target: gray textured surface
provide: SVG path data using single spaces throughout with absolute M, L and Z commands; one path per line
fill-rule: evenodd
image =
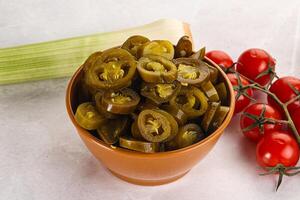
M 274 193 L 275 177 L 261 177 L 257 175 L 257 167 L 255 163 L 255 146 L 244 139 L 239 131 L 238 118 L 234 118 L 224 135 L 211 153 L 188 174 L 177 182 L 157 187 L 144 187 L 128 184 L 114 177 L 99 163 L 92 157 L 78 137 L 66 114 L 64 100 L 67 79 L 57 79 L 17 85 L 0 86 L 0 199 L 18 199 L 22 200 L 41 199 L 90 199 L 146 199 L 254 199 L 299 199 L 299 177 L 285 179 L 279 191 Z M 224 49 L 236 58 L 242 50 L 252 47 L 261 47 L 269 51 L 278 61 L 278 70 L 281 75 L 295 74 L 300 77 L 300 12 L 299 1 L 251 1 L 202 1 L 148 1 L 95 1 L 61 1 L 57 0 L 47 1 L 8 1 L 0 0 L 0 47 L 36 42 L 118 29 L 150 22 L 160 18 L 176 18 L 190 23 L 197 47 L 204 45 L 209 49 Z

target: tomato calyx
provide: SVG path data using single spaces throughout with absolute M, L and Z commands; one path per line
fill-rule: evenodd
M 299 174 L 300 174 L 300 166 L 287 167 L 282 164 L 277 164 L 276 166 L 272 167 L 264 167 L 264 171 L 265 169 L 267 172 L 259 174 L 261 176 L 269 175 L 274 174 L 278 174 L 278 180 L 276 186 L 276 191 L 277 191 L 282 182 L 283 178 L 283 176 L 293 176 Z
M 267 68 L 267 69 L 258 74 L 255 78 L 256 80 L 264 76 L 269 75 L 270 75 L 270 79 L 268 83 L 266 84 L 265 88 L 267 89 L 271 84 L 274 78 L 279 78 L 275 71 L 275 64 L 272 64 L 270 60 L 270 56 L 269 58 Z
M 264 125 L 267 124 L 276 124 L 287 125 L 288 123 L 289 122 L 285 120 L 281 120 L 270 118 L 265 117 L 266 108 L 266 104 L 263 104 L 263 107 L 261 112 L 259 116 L 246 112 L 245 112 L 242 114 L 249 118 L 253 120 L 254 122 L 250 125 L 242 129 L 243 132 L 246 132 L 251 130 L 256 127 L 260 128 L 259 129 L 259 134 L 263 135 L 265 131 L 264 130 Z
M 291 83 L 288 83 L 288 85 L 291 89 L 297 96 L 296 96 L 283 104 L 287 105 L 285 106 L 287 106 L 292 103 L 298 100 L 299 98 L 300 100 L 300 91 L 295 88 Z
M 237 83 L 239 84 L 233 86 L 233 88 L 236 92 L 237 90 L 237 95 L 235 97 L 236 102 L 240 97 L 240 96 L 244 96 L 253 101 L 257 101 L 255 99 L 250 96 L 247 92 L 247 91 L 251 86 L 252 85 L 248 85 L 246 86 L 242 84 L 242 81 L 240 77 L 237 73 L 234 73 L 237 79 Z

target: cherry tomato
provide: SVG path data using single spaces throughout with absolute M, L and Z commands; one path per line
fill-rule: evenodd
M 251 100 L 243 94 L 241 94 L 236 100 L 235 107 L 235 111 L 233 112 L 237 113 L 241 112 L 243 109 L 249 105 Z M 238 86 L 238 80 L 235 74 L 231 73 L 227 75 L 231 83 L 234 87 L 237 86 Z M 247 80 L 240 76 L 241 84 L 244 86 L 248 85 L 250 83 Z M 253 90 L 250 88 L 245 91 L 245 92 L 248 96 L 252 97 L 253 95 Z M 236 98 L 237 98 L 238 92 L 238 87 L 234 92 Z
M 263 86 L 270 82 L 272 73 L 271 70 L 275 70 L 275 63 L 276 63 L 275 59 L 270 56 L 267 52 L 261 49 L 257 49 L 253 48 L 254 49 L 249 49 L 245 51 L 239 56 L 237 64 L 237 71 L 241 74 L 250 79 L 258 83 Z M 262 73 L 266 73 L 266 74 L 258 78 L 258 76 Z
M 291 85 L 296 90 L 300 92 L 300 79 L 299 79 L 295 77 L 287 76 L 288 77 L 283 77 L 275 81 L 271 86 L 269 90 L 273 93 L 284 103 L 297 96 L 297 95 L 289 85 Z M 297 100 L 288 105 L 288 109 L 290 113 L 291 113 L 300 107 L 300 99 Z M 283 111 L 281 107 L 271 98 L 273 97 L 268 96 L 268 103 L 274 107 L 275 107 L 280 111 L 283 113 Z
M 271 106 L 267 104 L 259 103 L 254 103 L 256 104 L 252 104 L 246 108 L 241 116 L 240 122 L 240 126 L 242 130 L 244 135 L 249 139 L 255 142 L 258 142 L 262 138 L 264 133 L 270 130 L 277 130 L 281 128 L 282 127 L 278 124 L 265 123 L 264 120 L 267 118 L 280 120 L 281 118 L 282 120 L 280 112 Z M 252 129 L 249 130 L 244 130 L 248 127 Z M 255 125 L 257 125 L 255 127 L 251 128 L 251 127 Z M 256 116 L 256 119 L 252 118 Z
M 232 59 L 226 52 L 218 50 L 215 50 L 207 52 L 205 56 L 207 57 L 218 65 L 227 68 L 231 67 L 233 65 L 233 61 Z
M 298 145 L 296 141 L 287 131 L 279 130 L 271 130 L 273 131 L 266 132 L 264 137 L 261 139 L 256 148 L 256 159 L 259 165 L 263 167 L 274 167 L 279 164 L 281 164 L 287 167 L 295 166 L 299 159 L 299 149 Z
M 295 125 L 299 135 L 300 133 L 300 108 L 297 108 L 291 115 L 293 121 Z

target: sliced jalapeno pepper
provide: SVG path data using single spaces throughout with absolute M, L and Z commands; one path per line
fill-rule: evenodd
M 215 88 L 217 92 L 221 102 L 223 102 L 223 103 L 227 101 L 227 97 L 228 93 L 227 95 L 227 90 L 225 85 L 224 82 L 222 82 L 220 83 L 216 85 L 215 84 Z
M 134 75 L 136 70 L 136 62 L 131 54 L 127 51 L 123 49 L 117 48 L 113 48 L 115 49 L 110 49 L 105 51 L 94 61 L 92 67 L 88 68 L 85 79 L 87 84 L 92 87 L 98 89 L 118 89 L 123 88 L 129 86 Z
M 159 143 L 155 143 L 142 141 L 138 141 L 134 139 L 124 137 L 120 137 L 119 141 L 119 145 L 124 148 L 128 149 L 145 153 L 152 153 L 159 152 L 160 148 L 160 147 Z
M 213 132 L 214 131 L 221 125 L 224 120 L 226 116 L 229 111 L 229 107 L 225 106 L 220 106 L 217 110 L 213 118 L 211 123 L 210 124 L 209 128 L 209 132 Z
M 175 65 L 169 60 L 163 57 L 154 55 L 148 55 L 148 56 L 140 58 L 138 62 L 137 69 L 140 75 L 145 82 L 154 83 L 171 83 L 176 80 L 177 76 L 177 69 Z
M 189 37 L 188 36 L 184 36 L 180 38 L 175 48 L 175 54 L 176 58 L 183 57 L 188 57 L 193 53 L 192 44 L 192 43 Z
M 203 48 L 202 48 L 190 56 L 190 58 L 201 60 L 203 60 L 204 59 L 206 50 L 204 46 Z
M 103 115 L 105 117 L 109 119 L 116 119 L 121 116 L 118 116 L 120 115 L 114 114 L 105 110 L 102 106 L 102 98 L 104 93 L 102 92 L 97 92 L 94 97 L 96 105 L 96 107 L 99 113 Z
M 90 55 L 84 63 L 83 65 L 84 67 L 83 66 L 83 71 L 86 73 L 88 70 L 98 58 L 102 53 L 101 51 L 97 51 L 99 52 L 95 52 Z
M 166 40 L 155 40 L 146 43 L 139 47 L 137 54 L 139 58 L 147 55 L 156 55 L 161 56 L 169 60 L 173 59 L 174 55 L 174 48 L 171 42 L 170 42 Z
M 106 120 L 96 109 L 96 108 L 93 103 L 89 102 L 85 102 L 87 103 L 83 103 L 78 106 L 75 115 L 75 119 L 80 126 L 88 130 L 94 130 L 98 128 L 101 125 L 106 122 Z
M 180 108 L 178 106 L 164 105 L 162 107 L 163 111 L 164 110 L 171 114 L 175 119 L 180 126 L 184 125 L 187 122 L 188 118 L 184 111 Z
M 210 72 L 209 74 L 209 69 L 205 63 L 195 59 L 189 58 L 178 58 L 174 60 L 175 65 L 176 64 L 178 71 L 178 75 L 177 80 L 180 81 L 183 85 L 187 85 L 189 84 L 199 86 L 208 80 L 209 80 Z
M 150 99 L 146 99 L 146 100 L 138 105 L 137 110 L 141 111 L 147 109 L 159 109 L 158 105 L 151 100 Z
M 171 133 L 169 137 L 165 140 L 166 142 L 171 140 L 177 135 L 178 131 L 178 125 L 174 117 L 167 112 L 163 110 L 159 109 L 156 109 L 158 110 L 154 110 L 159 113 L 160 113 L 166 117 L 169 121 L 171 126 Z
M 209 132 L 208 131 L 210 125 L 213 121 L 213 119 L 216 113 L 220 106 L 220 102 L 211 102 L 209 105 L 209 107 L 206 113 L 205 114 L 203 120 L 202 118 L 201 126 L 205 132 Z
M 190 123 L 192 124 L 187 124 L 179 128 L 179 129 L 178 133 L 174 139 L 170 141 L 165 143 L 166 148 L 169 150 L 173 150 L 186 147 L 191 145 L 205 138 L 205 135 L 199 126 L 196 124 Z
M 114 144 L 118 142 L 119 141 L 119 137 L 123 134 L 127 127 L 129 121 L 127 117 L 121 117 L 117 119 L 112 119 L 107 121 L 106 123 L 101 125 L 97 130 L 97 132 L 101 139 L 107 144 Z
M 201 88 L 204 93 L 205 93 L 209 100 L 210 101 L 219 101 L 219 96 L 215 88 L 211 82 L 209 81 L 201 85 Z
M 143 141 L 144 139 L 141 134 L 138 128 L 137 121 L 136 119 L 132 124 L 131 127 L 131 134 L 133 138 L 139 140 L 139 141 Z
M 150 42 L 151 41 L 147 38 L 143 36 L 139 35 L 135 35 L 130 37 L 125 41 L 121 47 L 122 48 L 126 50 L 132 54 L 133 56 L 137 57 L 137 52 L 139 47 L 144 44 L 148 42 Z
M 127 88 L 124 88 L 124 89 L 113 92 L 109 91 L 106 91 L 103 95 L 102 99 L 102 103 L 101 105 L 103 109 L 111 113 L 118 114 L 129 114 L 133 112 L 138 104 L 140 100 L 140 98 L 138 94 L 131 89 Z
M 188 117 L 189 118 L 193 118 L 198 117 L 202 115 L 206 112 L 208 105 L 207 99 L 203 92 L 197 88 L 195 87 L 184 87 L 186 88 L 181 88 L 180 92 L 170 100 L 170 105 L 175 107 L 179 107 Z
M 216 84 L 217 83 L 219 71 L 214 67 L 208 64 L 207 65 L 208 67 L 210 72 L 210 76 L 209 80 L 213 83 Z
M 154 103 L 159 104 L 167 102 L 175 95 L 180 91 L 181 85 L 179 82 L 175 81 L 174 83 L 161 84 L 147 83 L 143 84 L 141 90 L 141 95 L 142 95 L 153 101 Z
M 169 137 L 170 137 L 172 129 L 171 125 L 167 117 L 160 113 L 155 110 L 143 110 L 139 115 L 137 120 L 139 130 L 144 139 L 151 142 L 161 142 L 165 140 Z

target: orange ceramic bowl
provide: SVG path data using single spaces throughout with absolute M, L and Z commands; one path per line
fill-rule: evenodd
M 116 148 L 112 148 L 99 139 L 95 137 L 86 130 L 80 127 L 73 117 L 77 106 L 80 100 L 78 98 L 79 83 L 83 74 L 82 67 L 78 69 L 69 82 L 66 95 L 66 106 L 68 114 L 78 133 L 88 149 L 94 156 L 116 176 L 124 180 L 135 184 L 146 185 L 158 185 L 171 182 L 185 175 L 194 166 L 210 152 L 229 123 L 233 115 L 234 109 L 234 92 L 231 84 L 225 73 L 214 63 L 210 60 L 206 58 L 206 60 L 218 69 L 226 85 L 229 92 L 228 99 L 230 110 L 222 125 L 214 132 L 206 138 L 195 144 L 178 150 L 173 151 L 148 154 L 132 151 L 117 147 Z

